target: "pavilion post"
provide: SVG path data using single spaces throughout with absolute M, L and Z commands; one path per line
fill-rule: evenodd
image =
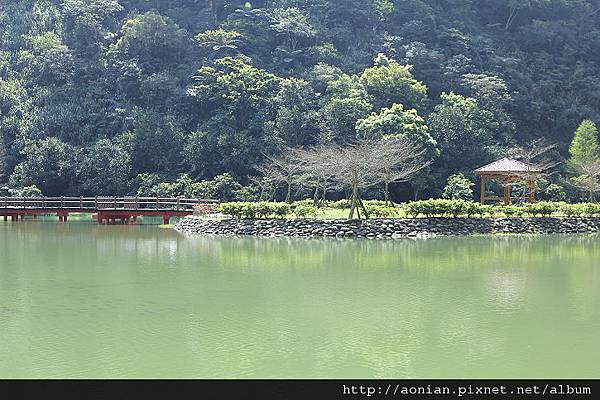
M 486 177 L 482 175 L 481 178 L 481 186 L 480 195 L 481 203 L 483 204 L 485 203 L 486 187 Z
M 529 181 L 529 199 L 530 203 L 535 203 L 536 201 L 536 182 L 534 178 L 530 178 Z
M 504 205 L 510 205 L 511 201 L 511 183 L 509 178 L 505 176 L 503 184 L 504 194 Z

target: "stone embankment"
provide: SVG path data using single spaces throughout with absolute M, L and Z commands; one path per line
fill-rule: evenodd
M 239 220 L 235 219 L 205 219 L 197 217 L 187 217 L 179 221 L 175 229 L 181 233 L 229 236 L 242 235 L 268 237 L 323 237 L 380 239 L 409 238 L 416 238 L 438 236 L 450 236 L 496 234 L 566 234 L 595 233 L 600 231 L 600 218 L 562 218 L 558 217 L 534 218 L 445 218 L 387 219 L 372 219 L 367 221 L 325 220 L 298 219 L 294 220 L 278 219 Z

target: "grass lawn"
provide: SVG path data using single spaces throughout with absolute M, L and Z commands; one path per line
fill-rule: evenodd
M 328 207 L 326 208 L 319 209 L 318 213 L 316 217 L 318 219 L 347 219 L 349 214 L 349 209 L 330 208 Z M 398 215 L 392 218 L 403 218 L 408 217 L 402 208 L 398 207 Z M 361 217 L 362 215 L 362 209 L 361 211 Z M 355 215 L 356 218 L 356 212 Z

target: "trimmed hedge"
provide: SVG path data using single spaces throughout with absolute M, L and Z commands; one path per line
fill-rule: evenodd
M 469 217 L 476 216 L 482 216 L 491 209 L 487 206 L 478 203 L 462 200 L 434 199 L 429 200 L 415 201 L 407 203 L 404 207 L 407 215 L 414 217 L 424 216 L 429 218 L 434 217 L 458 217 L 464 215 Z
M 294 214 L 297 218 L 301 218 L 316 217 L 318 212 L 318 209 L 312 205 L 300 204 L 299 204 L 295 206 L 294 210 Z
M 229 203 L 224 203 L 220 205 L 219 210 L 222 213 L 240 219 L 240 218 L 249 219 L 274 217 L 283 218 L 287 216 L 291 213 L 291 208 L 288 203 L 278 202 L 231 202 Z
M 385 206 L 385 202 L 381 202 L 384 204 L 379 204 L 370 202 L 366 202 L 365 207 L 368 213 L 370 218 L 392 218 L 399 217 L 399 211 L 402 209 L 388 206 Z
M 414 201 L 394 207 L 386 206 L 384 201 L 366 201 L 365 206 L 371 218 L 397 218 L 404 214 L 410 217 L 450 217 L 454 218 L 463 217 L 547 217 L 553 215 L 561 215 L 569 217 L 587 217 L 600 216 L 600 203 L 588 203 L 570 204 L 562 202 L 550 202 L 544 201 L 531 204 L 527 203 L 519 206 L 485 205 L 472 201 L 440 199 L 429 199 L 431 200 Z M 312 205 L 312 200 L 305 200 L 291 204 L 280 202 L 236 202 L 224 203 L 220 205 L 219 211 L 234 218 L 252 219 L 261 218 L 283 218 L 293 216 L 297 218 L 316 218 L 320 210 Z M 343 201 L 333 203 L 340 208 Z

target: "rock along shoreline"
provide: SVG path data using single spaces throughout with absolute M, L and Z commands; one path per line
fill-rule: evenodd
M 282 219 L 210 219 L 195 217 L 187 217 L 180 220 L 175 227 L 176 231 L 186 234 L 199 235 L 275 237 L 336 238 L 396 239 L 407 238 L 423 238 L 441 236 L 457 236 L 503 234 L 572 234 L 595 233 L 600 232 L 600 218 L 577 218 L 557 217 L 535 218 L 431 218 L 397 219 L 344 220 Z

